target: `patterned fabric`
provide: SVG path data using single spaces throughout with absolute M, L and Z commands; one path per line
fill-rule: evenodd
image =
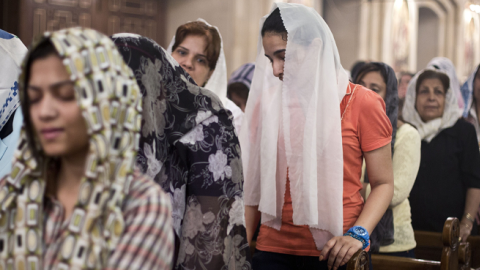
M 18 76 L 20 72 L 20 65 L 27 51 L 27 49 L 19 38 L 0 29 L 0 57 L 1 61 L 0 70 L 0 130 L 1 130 L 19 106 L 20 102 L 18 92 Z
M 253 63 L 248 63 L 243 65 L 232 73 L 231 77 L 228 82 L 228 85 L 239 82 L 240 83 L 242 83 L 250 89 L 251 84 L 253 77 L 255 68 L 255 64 Z
M 219 98 L 208 90 L 197 86 L 190 77 L 166 51 L 153 41 L 147 38 L 130 34 L 119 34 L 112 37 L 128 65 L 134 72 L 143 96 L 144 105 L 140 144 L 137 163 L 143 172 L 152 177 L 170 194 L 173 208 L 173 219 L 176 236 L 176 247 L 179 251 L 175 265 L 175 269 L 251 269 L 248 246 L 244 222 L 243 179 L 239 142 L 235 133 L 231 114 L 223 108 Z
M 29 134 L 27 126 L 32 127 L 27 117 L 23 128 L 17 151 L 14 156 L 12 172 L 4 181 L 4 185 L 0 191 L 0 247 L 4 247 L 0 254 L 0 268 L 7 269 L 65 269 L 103 269 L 107 267 L 111 254 L 126 241 L 122 236 L 131 234 L 135 227 L 127 227 L 132 220 L 125 220 L 122 207 L 134 190 L 129 190 L 133 185 L 135 158 L 138 146 L 142 106 L 139 89 L 134 79 L 132 71 L 126 66 L 112 41 L 107 37 L 93 30 L 72 28 L 51 33 L 47 32 L 33 48 L 32 52 L 41 43 L 50 39 L 74 82 L 77 100 L 86 121 L 90 142 L 90 148 L 86 161 L 86 171 L 81 183 L 78 202 L 60 235 L 54 237 L 59 246 L 55 254 L 55 259 L 45 257 L 49 261 L 44 261 L 46 243 L 42 239 L 49 239 L 48 234 L 54 230 L 50 227 L 44 228 L 45 215 L 48 208 L 44 210 L 46 181 L 45 176 L 54 173 L 43 168 L 55 168 L 53 160 L 47 157 L 35 142 L 34 134 Z M 25 117 L 29 114 L 25 89 L 26 78 L 23 74 L 20 78 L 20 98 Z M 169 220 L 165 219 L 168 227 Z

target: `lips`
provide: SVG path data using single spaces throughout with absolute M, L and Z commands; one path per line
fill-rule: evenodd
M 62 128 L 45 128 L 47 129 L 42 129 L 41 132 L 42 137 L 46 140 L 53 140 L 60 136 L 64 131 L 64 129 Z

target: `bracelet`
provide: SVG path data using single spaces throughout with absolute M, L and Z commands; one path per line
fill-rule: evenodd
M 473 223 L 475 222 L 475 219 L 473 217 L 470 213 L 466 213 L 464 216 L 466 219 Z
M 362 242 L 363 247 L 362 248 L 364 249 L 368 247 L 370 243 L 369 242 L 370 239 L 368 231 L 363 227 L 359 226 L 355 226 L 351 228 L 343 235 L 345 236 L 349 236 L 354 238 Z

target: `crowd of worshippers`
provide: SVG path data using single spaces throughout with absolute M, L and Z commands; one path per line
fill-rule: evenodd
M 415 258 L 414 230 L 441 232 L 448 216 L 459 218 L 461 242 L 478 233 L 480 197 L 480 121 L 480 73 L 478 67 L 461 87 L 453 63 L 445 58 L 434 58 L 421 72 L 396 74 L 389 65 L 379 62 L 358 62 L 349 73 L 342 67 L 336 44 L 329 27 L 315 10 L 297 4 L 275 3 L 270 13 L 261 19 L 256 61 L 242 66 L 228 78 L 222 38 L 218 29 L 201 19 L 180 25 L 166 50 L 147 37 L 122 32 L 109 37 L 91 29 L 73 28 L 44 33 L 28 50 L 17 36 L 0 30 L 0 98 L 3 105 L 0 111 L 0 269 L 176 269 L 342 269 L 357 250 Z

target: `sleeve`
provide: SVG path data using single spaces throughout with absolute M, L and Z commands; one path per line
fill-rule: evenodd
M 392 127 L 388 116 L 386 115 L 385 104 L 383 100 L 379 95 L 372 91 L 366 90 L 363 96 L 358 97 L 361 99 L 359 103 L 360 109 L 357 126 L 358 128 L 358 135 L 362 151 L 365 152 L 369 152 L 375 150 L 384 146 L 391 142 L 392 132 Z
M 394 194 L 391 202 L 390 207 L 394 207 L 401 203 L 408 198 L 415 181 L 420 166 L 421 146 L 421 139 L 419 134 L 416 129 L 407 124 L 403 124 L 408 126 L 403 127 L 404 131 L 397 136 L 394 148 L 393 162 L 394 184 Z
M 136 178 L 129 195 L 129 199 L 125 201 L 124 219 L 125 221 L 125 231 L 118 243 L 116 249 L 110 256 L 107 269 L 109 270 L 128 269 L 132 270 L 139 269 L 171 269 L 174 246 L 174 232 L 172 228 L 172 213 L 170 199 L 167 194 L 163 192 L 159 186 L 143 178 Z
M 464 184 L 467 188 L 480 188 L 480 157 L 479 146 L 476 134 L 475 128 L 470 123 L 464 122 L 463 123 L 465 127 L 461 135 L 463 139 L 463 150 L 461 158 L 461 165 L 462 177 Z
M 230 115 L 223 109 L 218 114 L 214 114 L 202 121 L 179 140 L 176 146 L 185 157 L 188 174 L 187 179 L 185 212 L 181 231 L 179 253 L 174 268 L 179 269 L 251 269 L 249 247 L 247 242 L 244 215 L 243 188 L 243 176 L 239 142 Z

